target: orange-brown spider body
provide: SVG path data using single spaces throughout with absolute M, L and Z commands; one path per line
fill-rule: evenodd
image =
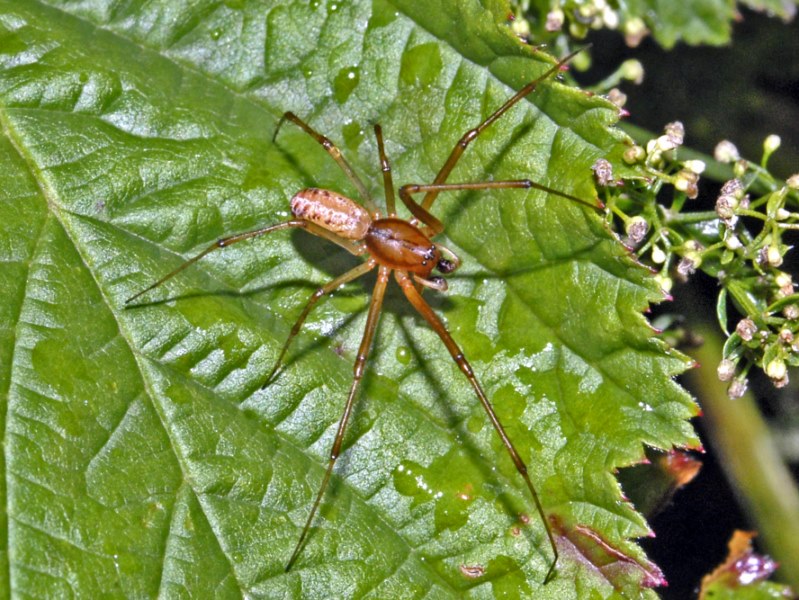
M 334 191 L 316 188 L 306 188 L 295 194 L 291 201 L 291 211 L 295 217 L 308 221 L 349 240 L 365 243 L 367 251 L 378 264 L 394 269 L 410 272 L 424 279 L 429 279 L 433 269 L 439 265 L 442 259 L 440 250 L 419 228 L 407 221 L 394 217 L 373 219 L 363 207 L 352 200 Z M 446 266 L 442 263 L 442 271 L 446 273 Z
M 295 217 L 309 221 L 344 238 L 356 241 L 362 241 L 372 223 L 372 218 L 367 210 L 347 197 L 332 191 L 318 188 L 306 188 L 295 194 L 290 203 L 291 211 Z
M 526 465 L 512 443 L 469 363 L 443 322 L 421 295 L 422 286 L 444 292 L 447 288 L 445 278 L 432 275 L 433 270 L 446 274 L 458 268 L 460 261 L 454 253 L 430 239 L 444 231 L 444 224 L 429 211 L 439 193 L 462 190 L 537 189 L 593 208 L 597 207 L 584 200 L 526 179 L 447 184 L 447 179 L 467 147 L 483 131 L 523 98 L 532 92 L 540 82 L 558 71 L 573 57 L 573 52 L 548 69 L 542 76 L 530 82 L 476 127 L 466 132 L 456 144 L 432 184 L 410 184 L 398 188 L 400 200 L 412 215 L 410 221 L 397 217 L 394 186 L 380 126 L 374 126 L 383 178 L 386 206 L 385 216 L 377 208 L 366 187 L 333 143 L 291 112 L 284 113 L 275 131 L 275 136 L 286 119 L 295 124 L 318 142 L 338 165 L 357 189 L 365 207 L 337 192 L 316 188 L 306 188 L 295 194 L 291 201 L 292 220 L 220 239 L 148 287 L 128 299 L 127 304 L 174 276 L 210 252 L 246 240 L 290 228 L 299 228 L 338 245 L 354 255 L 367 257 L 364 262 L 322 286 L 312 295 L 294 325 L 266 381 L 271 381 L 282 362 L 288 348 L 316 303 L 342 286 L 377 268 L 377 277 L 369 308 L 365 329 L 355 361 L 351 386 L 329 455 L 327 467 L 317 495 L 286 569 L 287 572 L 299 557 L 341 451 L 346 429 L 364 372 L 391 274 L 410 303 L 438 335 L 454 361 L 468 380 L 527 488 L 545 529 L 554 556 L 544 579 L 545 584 L 554 576 L 559 554 L 554 536 Z M 425 194 L 421 203 L 413 199 L 414 194 Z
M 429 279 L 433 269 L 441 264 L 441 254 L 438 248 L 419 228 L 404 220 L 390 217 L 374 221 L 365 238 L 366 245 L 372 257 L 380 264 L 393 269 L 410 272 L 424 279 Z

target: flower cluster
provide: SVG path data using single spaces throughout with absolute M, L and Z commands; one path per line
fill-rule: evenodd
M 590 30 L 608 29 L 621 31 L 629 47 L 636 47 L 649 33 L 649 29 L 641 18 L 628 16 L 624 11 L 619 10 L 617 3 L 606 0 L 556 0 L 550 3 L 542 23 L 530 23 L 525 16 L 535 19 L 538 9 L 531 10 L 531 0 L 515 0 L 513 3 L 515 20 L 513 27 L 517 34 L 526 39 L 534 28 L 538 30 L 541 25 L 544 31 L 551 34 L 566 32 L 572 37 L 578 39 L 584 38 Z
M 799 296 L 796 292 L 792 274 L 784 269 L 785 257 L 791 246 L 783 238 L 799 228 L 799 173 L 783 183 L 775 179 L 767 169 L 768 158 L 780 147 L 778 136 L 768 136 L 763 145 L 763 157 L 758 164 L 743 159 L 730 141 L 719 142 L 713 155 L 717 162 L 731 165 L 733 176 L 723 184 L 716 198 L 713 211 L 687 210 L 699 194 L 698 182 L 707 165 L 701 160 L 679 160 L 678 152 L 684 140 L 685 130 L 680 122 L 667 124 L 663 133 L 642 146 L 632 145 L 624 154 L 625 162 L 639 166 L 646 175 L 644 180 L 628 180 L 623 188 L 608 179 L 606 166 L 595 167 L 596 181 L 604 190 L 609 222 L 620 220 L 625 234 L 624 241 L 640 259 L 655 268 L 657 281 L 667 293 L 677 280 L 683 281 L 699 270 L 717 279 L 720 290 L 717 309 L 722 329 L 727 332 L 730 307 L 740 315 L 737 325 L 728 337 L 718 372 L 719 378 L 730 383 L 728 392 L 731 398 L 740 397 L 748 387 L 747 376 L 752 366 L 760 367 L 778 388 L 788 384 L 788 367 L 799 365 Z M 669 188 L 672 194 L 670 204 L 667 199 Z

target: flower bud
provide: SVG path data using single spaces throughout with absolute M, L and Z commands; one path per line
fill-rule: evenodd
M 545 29 L 550 32 L 560 31 L 564 23 L 565 16 L 563 11 L 559 9 L 554 9 L 547 14 L 546 19 Z
M 679 120 L 666 125 L 664 129 L 665 133 L 655 140 L 655 147 L 662 152 L 672 150 L 682 145 L 684 140 L 684 126 Z
M 737 207 L 738 203 L 734 196 L 728 195 L 720 195 L 717 199 L 715 207 L 716 212 L 720 219 L 726 222 L 725 223 L 731 220 L 735 217 L 735 208 Z
M 758 330 L 756 325 L 753 320 L 747 317 L 743 319 L 738 323 L 736 327 L 736 331 L 741 338 L 745 341 L 751 341 L 754 335 Z
M 665 252 L 657 245 L 653 245 L 652 250 L 652 261 L 657 264 L 661 264 L 665 262 L 666 258 Z
M 736 178 L 743 178 L 747 171 L 749 167 L 749 163 L 745 160 L 741 159 L 735 162 L 733 166 L 733 173 Z
M 789 288 L 791 291 L 793 285 L 792 281 L 792 277 L 789 273 L 783 272 L 779 272 L 775 277 L 775 284 L 780 288 Z
M 575 18 L 580 22 L 587 25 L 592 23 L 598 11 L 596 5 L 585 3 L 581 3 L 573 13 Z
M 717 368 L 717 374 L 720 381 L 730 381 L 734 377 L 735 373 L 735 363 L 731 360 L 727 359 L 723 359 L 719 364 Z
M 768 264 L 773 267 L 778 267 L 782 264 L 783 260 L 781 253 L 778 247 L 774 245 L 770 245 L 767 250 L 767 254 L 766 255 Z
M 636 245 L 644 239 L 649 229 L 649 225 L 646 219 L 640 216 L 635 216 L 629 219 L 625 225 L 625 230 L 630 242 L 634 245 Z
M 683 162 L 683 166 L 690 171 L 698 175 L 702 174 L 706 168 L 706 163 L 701 160 L 687 160 Z
M 799 173 L 797 173 L 789 177 L 786 182 L 789 188 L 794 189 L 794 190 L 799 189 Z
M 602 186 L 607 186 L 614 183 L 613 170 L 611 163 L 605 159 L 597 159 L 594 163 L 591 168 L 595 175 L 598 184 Z
M 516 19 L 512 22 L 511 27 L 514 34 L 523 41 L 528 40 L 531 32 L 530 28 L 530 24 L 527 19 L 521 18 L 523 19 Z
M 737 378 L 733 380 L 728 388 L 728 397 L 733 400 L 739 399 L 744 395 L 747 389 L 748 385 L 748 381 L 744 379 Z
M 687 253 L 680 261 L 677 266 L 677 271 L 681 276 L 686 277 L 694 273 L 696 269 L 701 265 L 701 258 L 698 254 L 692 253 Z
M 743 184 L 740 180 L 736 179 L 732 179 L 725 182 L 722 186 L 720 194 L 723 195 L 728 195 L 733 197 L 738 200 L 742 198 L 744 194 L 744 188 Z
M 775 358 L 767 365 L 765 371 L 768 377 L 774 380 L 779 380 L 786 376 L 787 368 L 784 361 L 779 358 Z
M 763 145 L 764 152 L 768 155 L 772 154 L 775 151 L 780 147 L 781 143 L 781 139 L 778 135 L 772 134 L 765 138 Z
M 608 29 L 617 29 L 619 22 L 619 16 L 617 12 L 613 10 L 610 6 L 605 6 L 602 10 L 602 20 L 605 24 Z
M 623 155 L 624 161 L 629 164 L 633 164 L 642 161 L 646 156 L 646 151 L 640 146 L 636 144 L 626 149 Z
M 640 61 L 636 59 L 629 59 L 624 61 L 620 67 L 620 73 L 623 78 L 634 83 L 639 86 L 642 82 L 644 77 L 644 68 Z
M 743 244 L 737 236 L 733 234 L 728 236 L 725 240 L 726 247 L 730 250 L 737 250 L 743 247 Z
M 789 381 L 789 378 L 787 372 L 786 373 L 782 378 L 778 379 L 772 381 L 772 384 L 777 388 L 782 388 L 788 385 Z
M 670 292 L 673 286 L 673 281 L 670 277 L 660 274 L 659 274 L 654 277 L 655 280 L 663 291 L 663 292 L 668 293 Z
M 676 189 L 685 193 L 691 199 L 695 199 L 698 194 L 698 190 L 697 183 L 699 179 L 699 175 L 696 173 L 686 169 L 679 171 L 676 177 L 675 186 Z
M 662 149 L 659 147 L 658 142 L 660 138 L 656 138 L 648 141 L 646 145 L 647 164 L 657 165 L 662 162 Z
M 727 140 L 723 140 L 717 144 L 714 150 L 714 158 L 718 161 L 722 163 L 728 164 L 738 160 L 740 157 L 737 147 L 731 142 Z
M 627 100 L 627 95 L 617 88 L 613 87 L 607 94 L 607 99 L 617 107 L 622 108 L 626 104 Z M 625 154 L 624 160 L 628 163 L 626 156 L 626 151 Z
M 637 47 L 645 36 L 648 34 L 648 30 L 643 20 L 639 16 L 626 21 L 623 26 L 623 30 L 626 44 L 632 48 Z

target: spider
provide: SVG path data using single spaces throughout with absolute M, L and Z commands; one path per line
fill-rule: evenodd
M 338 245 L 354 255 L 367 258 L 360 265 L 335 278 L 315 291 L 294 324 L 264 385 L 268 385 L 282 364 L 288 348 L 317 302 L 347 283 L 377 268 L 377 277 L 369 307 L 365 329 L 355 361 L 352 382 L 331 449 L 326 470 L 307 519 L 285 570 L 289 571 L 300 555 L 331 478 L 363 375 L 380 315 L 386 289 L 392 274 L 407 299 L 440 338 L 454 361 L 466 377 L 526 486 L 545 529 L 553 557 L 544 580 L 547 584 L 554 575 L 559 555 L 552 530 L 526 465 L 515 448 L 466 358 L 442 321 L 423 298 L 422 291 L 427 288 L 442 292 L 447 290 L 447 281 L 441 276 L 454 272 L 461 263 L 456 254 L 430 239 L 443 232 L 444 224 L 429 211 L 440 192 L 497 189 L 537 189 L 595 209 L 597 205 L 526 179 L 461 183 L 445 183 L 470 143 L 518 102 L 534 91 L 540 83 L 562 69 L 582 48 L 562 58 L 542 75 L 525 86 L 476 127 L 466 132 L 457 143 L 431 184 L 408 184 L 399 188 L 399 198 L 412 215 L 410 221 L 397 217 L 391 166 L 385 152 L 381 126 L 374 126 L 385 193 L 386 214 L 381 213 L 361 180 L 334 144 L 293 113 L 287 111 L 279 121 L 273 135 L 273 143 L 285 121 L 292 122 L 323 147 L 356 188 L 363 201 L 363 206 L 336 192 L 327 189 L 307 188 L 296 193 L 290 202 L 293 219 L 270 226 L 220 239 L 126 301 L 128 305 L 144 294 L 164 283 L 211 252 L 243 241 L 286 229 L 299 228 Z M 421 202 L 414 200 L 414 194 L 425 194 Z

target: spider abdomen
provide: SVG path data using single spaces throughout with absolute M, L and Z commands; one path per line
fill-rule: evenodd
M 372 222 L 371 216 L 364 208 L 345 196 L 332 191 L 316 188 L 306 188 L 295 194 L 291 201 L 291 211 L 294 216 L 316 224 L 344 238 L 354 240 L 361 240 L 365 237 Z
M 435 244 L 416 227 L 408 222 L 397 218 L 386 218 L 373 221 L 365 237 L 367 247 L 372 257 L 379 263 L 388 267 L 414 273 L 424 278 L 428 278 L 432 270 L 437 264 L 440 259 L 440 254 Z

